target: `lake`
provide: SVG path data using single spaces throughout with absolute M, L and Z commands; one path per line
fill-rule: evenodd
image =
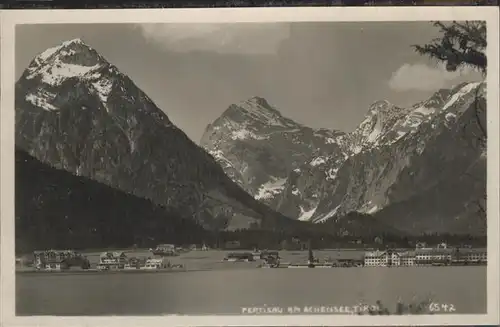
M 454 305 L 458 313 L 478 314 L 486 312 L 486 266 L 462 267 L 427 267 L 302 269 L 255 269 L 255 263 L 220 263 L 227 268 L 205 271 L 171 272 L 165 273 L 119 273 L 115 274 L 97 273 L 47 273 L 16 274 L 16 309 L 18 315 L 149 315 L 172 314 L 239 314 L 242 307 L 259 306 L 333 306 L 356 305 L 360 303 L 374 304 L 378 299 L 393 312 L 398 298 L 409 304 L 430 299 L 438 303 Z

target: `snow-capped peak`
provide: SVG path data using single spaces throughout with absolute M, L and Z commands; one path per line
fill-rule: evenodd
M 65 79 L 75 77 L 82 76 L 100 69 L 104 66 L 109 66 L 108 62 L 92 48 L 80 39 L 76 38 L 68 41 L 63 42 L 59 45 L 48 49 L 41 53 L 33 59 L 26 72 L 25 79 L 31 79 L 40 78 L 45 83 L 54 86 L 61 84 Z
M 401 109 L 397 107 L 385 100 L 381 100 L 373 103 L 369 108 L 369 110 L 364 119 L 354 132 L 353 135 L 354 142 L 351 150 L 356 153 L 360 151 L 365 143 L 376 145 L 378 141 L 390 128 L 393 121 L 397 116 L 401 115 Z
M 391 105 L 391 103 L 389 101 L 385 100 L 379 100 L 372 103 L 372 105 L 370 107 L 371 110 L 376 109 L 386 108 L 386 107 Z
M 77 44 L 84 44 L 84 43 L 81 38 L 77 38 L 67 41 L 63 42 L 63 45 L 66 46 L 74 43 Z
M 385 119 L 390 117 L 393 113 L 398 111 L 399 108 L 393 105 L 393 104 L 386 100 L 379 100 L 370 105 L 369 110 L 366 116 L 367 118 L 370 117 L 377 116 Z
M 247 102 L 256 104 L 256 105 L 264 107 L 271 108 L 271 107 L 265 98 L 264 98 L 257 96 L 253 96 L 247 100 Z
M 94 49 L 79 38 L 76 38 L 71 40 L 65 41 L 56 46 L 47 49 L 34 58 L 32 65 L 34 64 L 36 66 L 46 63 L 49 59 L 53 58 L 57 53 L 64 57 L 69 57 L 77 55 L 80 55 L 85 52 L 91 52 L 95 59 L 104 60 Z
M 363 148 L 382 145 L 389 145 L 417 131 L 423 123 L 429 123 L 444 111 L 449 111 L 457 102 L 461 103 L 466 100 L 468 94 L 476 89 L 480 83 L 462 83 L 451 89 L 442 89 L 433 94 L 429 99 L 418 103 L 412 107 L 408 108 L 401 108 L 391 104 L 387 101 L 378 101 L 372 104 L 363 122 L 361 123 L 353 134 L 354 145 L 352 149 L 354 153 L 361 152 Z M 447 119 L 451 119 L 451 114 Z M 431 126 L 435 128 L 435 124 Z
M 236 106 L 250 113 L 254 113 L 260 116 L 266 117 L 277 116 L 281 116 L 280 112 L 276 109 L 271 106 L 266 99 L 261 97 L 255 96 L 250 98 L 245 101 L 241 102 Z
M 222 123 L 222 124 L 227 127 L 231 126 L 232 129 L 240 129 L 252 126 L 255 128 L 264 126 L 290 129 L 291 128 L 295 128 L 299 125 L 291 120 L 281 115 L 281 113 L 264 98 L 258 96 L 254 96 L 236 104 L 232 104 L 213 124 L 209 125 L 209 129 Z
M 37 106 L 47 110 L 55 111 L 59 108 L 53 103 L 57 93 L 50 89 L 61 85 L 66 81 L 75 78 L 88 84 L 91 90 L 96 93 L 105 107 L 117 75 L 121 75 L 116 68 L 107 61 L 95 50 L 84 42 L 79 37 L 62 43 L 57 46 L 48 49 L 36 56 L 31 63 L 23 75 L 24 80 L 36 80 L 49 87 L 45 89 L 38 87 L 27 94 L 26 100 Z
M 36 57 L 35 57 L 34 61 L 36 64 L 40 64 L 48 59 L 53 55 L 63 48 L 69 47 L 73 44 L 84 44 L 82 40 L 78 38 L 79 39 L 74 39 L 66 41 L 57 46 L 46 49 L 45 51 L 41 53 Z

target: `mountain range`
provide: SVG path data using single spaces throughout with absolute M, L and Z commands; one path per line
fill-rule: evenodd
M 410 233 L 485 233 L 484 221 L 478 218 L 476 203 L 484 197 L 486 184 L 486 151 L 475 143 L 475 136 L 482 132 L 476 122 L 476 105 L 484 105 L 486 83 L 463 83 L 450 89 L 440 89 L 428 99 L 407 108 L 401 108 L 386 101 L 378 101 L 370 106 L 364 119 L 353 132 L 347 133 L 304 126 L 284 116 L 264 99 L 256 97 L 231 106 L 207 128 L 200 143 L 220 164 L 231 178 L 256 198 L 289 217 L 317 223 L 340 219 L 353 211 L 373 216 L 377 220 Z
M 476 89 L 484 98 L 485 84 L 463 84 L 451 90 L 440 90 L 430 99 L 410 108 L 398 108 L 385 101 L 378 102 L 370 107 L 365 120 L 351 133 L 307 127 L 285 117 L 262 97 L 255 97 L 231 106 L 207 128 L 200 145 L 195 144 L 167 117 L 168 108 L 161 109 L 127 76 L 90 46 L 77 38 L 46 50 L 35 57 L 16 83 L 16 236 L 21 247 L 61 247 L 76 242 L 82 246 L 122 246 L 147 243 L 155 240 L 200 241 L 210 231 L 245 229 L 270 229 L 293 234 L 299 230 L 314 234 L 370 236 L 385 233 L 407 234 L 412 232 L 441 231 L 476 232 L 473 205 L 485 188 L 485 152 L 469 145 L 470 138 L 463 135 L 464 126 L 473 116 L 472 103 Z

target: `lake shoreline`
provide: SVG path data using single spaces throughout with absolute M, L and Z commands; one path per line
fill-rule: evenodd
M 221 271 L 228 271 L 232 270 L 236 271 L 243 270 L 273 270 L 280 269 L 278 270 L 288 269 L 292 270 L 301 269 L 323 269 L 343 270 L 348 269 L 352 270 L 357 269 L 369 270 L 378 269 L 403 269 L 412 268 L 416 269 L 431 268 L 435 269 L 442 268 L 461 267 L 463 268 L 486 267 L 486 265 L 468 265 L 458 266 L 460 265 L 446 266 L 420 265 L 410 266 L 380 266 L 374 267 L 370 266 L 350 267 L 327 267 L 323 266 L 313 267 L 302 266 L 266 267 L 261 267 L 257 266 L 253 267 L 239 267 L 237 262 L 234 267 L 213 268 L 171 269 L 147 270 L 142 269 L 132 270 L 124 270 L 104 271 L 92 269 L 93 270 L 78 270 L 58 271 L 16 270 L 16 275 L 40 276 L 53 275 L 61 276 L 72 275 L 116 275 L 121 274 L 125 275 L 156 274 L 166 274 L 181 273 L 198 272 Z
M 265 262 L 261 259 L 245 262 L 229 262 L 224 260 L 229 253 L 240 252 L 238 251 L 216 250 L 213 249 L 205 251 L 189 251 L 173 257 L 165 257 L 171 267 L 163 267 L 157 270 L 141 269 L 134 269 L 103 271 L 99 271 L 96 269 L 100 261 L 100 252 L 81 252 L 89 261 L 91 269 L 87 271 L 78 266 L 71 267 L 69 270 L 53 271 L 47 270 L 36 270 L 35 267 L 23 265 L 17 265 L 15 272 L 20 275 L 55 275 L 59 276 L 66 275 L 126 274 L 164 274 L 186 272 L 191 272 L 237 270 L 259 270 L 263 269 L 267 270 L 286 269 L 322 269 L 320 270 L 331 269 L 336 270 L 348 268 L 350 269 L 359 268 L 369 269 L 372 266 L 342 265 L 337 263 L 347 260 L 354 260 L 357 262 L 362 262 L 365 252 L 358 249 L 340 249 L 318 250 L 314 250 L 314 256 L 319 262 L 316 267 L 312 268 L 306 267 L 308 263 L 308 251 L 280 251 L 281 263 L 279 267 L 266 267 Z M 154 257 L 148 249 L 130 249 L 126 251 L 128 257 L 143 258 Z M 455 267 L 460 265 L 445 265 L 441 266 L 425 265 L 418 264 L 413 267 L 440 268 Z M 398 266 L 394 266 L 381 267 L 382 268 L 400 269 L 407 266 L 402 265 Z M 474 264 L 469 266 L 478 266 Z

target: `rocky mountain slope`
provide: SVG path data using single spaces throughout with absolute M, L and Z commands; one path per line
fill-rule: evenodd
M 232 181 L 210 155 L 191 141 L 184 133 L 173 124 L 162 110 L 125 75 L 92 48 L 77 38 L 47 50 L 35 57 L 16 84 L 16 145 L 40 161 L 78 176 L 86 177 L 139 197 L 149 199 L 156 204 L 167 206 L 184 217 L 193 218 L 204 227 L 212 229 L 245 228 L 252 224 L 271 227 L 286 223 L 290 220 L 254 199 Z
M 247 170 L 256 170 L 259 177 L 258 183 L 263 187 L 277 180 L 274 174 L 261 169 L 262 164 L 256 155 L 252 154 L 249 144 L 267 153 L 285 153 L 290 149 L 290 157 L 279 155 L 279 160 L 292 162 L 279 176 L 279 186 L 274 187 L 266 202 L 287 216 L 314 222 L 336 219 L 354 211 L 371 214 L 404 230 L 415 232 L 477 232 L 485 228 L 476 220 L 472 204 L 485 193 L 484 165 L 478 164 L 485 153 L 473 143 L 476 135 L 480 133 L 475 121 L 475 95 L 484 103 L 485 84 L 465 83 L 448 90 L 439 90 L 429 99 L 408 108 L 400 108 L 385 101 L 374 102 L 359 126 L 351 133 L 330 132 L 320 145 L 311 144 L 311 138 L 296 134 L 296 141 L 305 145 L 287 148 L 280 138 L 284 138 L 284 133 L 272 139 L 263 139 L 268 133 L 266 129 L 252 129 L 252 137 L 243 142 L 226 137 L 219 137 L 212 132 L 214 125 L 209 126 L 206 134 L 212 135 L 212 139 L 204 138 L 203 146 L 218 158 L 224 158 L 226 172 L 235 179 L 233 171 L 244 171 L 241 167 L 249 166 Z M 247 116 L 244 126 L 225 112 L 214 127 L 227 128 L 226 135 L 237 135 L 250 124 L 253 117 Z M 254 187 L 249 190 L 259 200 L 258 188 Z M 468 171 L 474 171 L 472 179 L 469 173 L 466 182 L 462 176 Z M 241 184 L 252 178 L 250 174 L 246 179 L 236 178 Z M 264 121 L 259 124 L 265 126 L 272 124 Z M 252 160 L 257 160 L 259 164 L 252 166 Z
M 219 163 L 231 178 L 257 199 L 274 207 L 280 206 L 276 200 L 284 189 L 289 175 L 312 157 L 324 154 L 338 153 L 342 152 L 341 146 L 334 141 L 344 133 L 322 129 L 313 129 L 299 124 L 284 116 L 264 99 L 259 97 L 254 97 L 235 105 L 232 105 L 217 119 L 207 127 L 200 143 Z M 321 164 L 319 159 L 316 164 Z

